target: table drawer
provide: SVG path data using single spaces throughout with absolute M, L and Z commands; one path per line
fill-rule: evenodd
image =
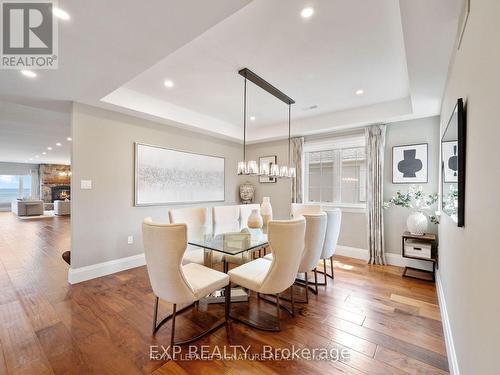
M 405 256 L 415 257 L 427 259 L 431 259 L 431 244 L 427 243 L 410 240 L 405 241 L 404 250 Z

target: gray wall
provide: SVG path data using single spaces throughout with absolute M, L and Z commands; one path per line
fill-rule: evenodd
M 500 4 L 498 0 L 471 1 L 471 10 L 461 48 L 457 52 L 450 70 L 441 113 L 441 131 L 442 133 L 459 97 L 466 99 L 467 115 L 466 193 L 465 200 L 465 228 L 460 228 L 447 216 L 443 214 L 439 230 L 440 243 L 439 250 L 439 272 L 459 366 L 461 374 L 498 374 L 498 363 L 500 328 L 500 301 L 498 289 L 500 282 L 500 247 L 498 237 L 500 222 L 500 200 L 498 196 L 500 182 L 499 151 L 500 127 L 500 110 L 498 89 L 500 85 L 500 26 L 498 19 Z
M 421 185 L 426 193 L 438 193 L 439 185 L 439 149 L 440 145 L 439 140 L 439 116 L 392 123 L 387 126 L 386 143 L 384 181 L 384 201 L 388 201 L 399 189 L 402 192 L 407 192 L 409 184 L 392 184 L 392 150 L 393 146 L 417 144 L 422 143 L 428 143 L 428 183 L 415 185 Z M 401 254 L 401 235 L 406 229 L 406 222 L 407 216 L 411 213 L 408 209 L 397 207 L 392 207 L 384 211 L 385 246 L 387 252 Z M 438 229 L 436 225 L 430 223 L 429 232 L 436 233 Z M 437 210 L 437 203 L 435 207 Z
M 141 222 L 145 217 L 150 216 L 159 221 L 166 222 L 168 218 L 168 206 L 142 207 L 134 207 L 134 141 L 142 142 L 176 149 L 226 157 L 226 182 L 225 201 L 214 204 L 235 204 L 236 200 L 236 190 L 238 179 L 236 174 L 237 162 L 241 155 L 241 145 L 199 134 L 80 104 L 74 104 L 72 122 L 72 269 L 142 253 Z M 82 179 L 92 180 L 93 190 L 80 190 L 80 183 Z M 128 246 L 126 238 L 130 235 L 134 235 L 134 244 Z

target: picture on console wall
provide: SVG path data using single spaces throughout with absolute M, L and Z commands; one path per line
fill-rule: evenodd
M 458 141 L 445 141 L 442 142 L 443 168 L 443 173 L 444 183 L 454 183 L 458 182 Z
M 180 151 L 154 146 L 136 143 L 135 148 L 135 205 L 138 206 L 225 201 L 225 159 L 221 157 L 204 155 Z
M 394 146 L 392 155 L 393 159 L 392 172 L 392 182 L 395 184 L 403 184 L 407 183 L 411 184 L 418 183 L 428 183 L 428 144 L 423 144 Z

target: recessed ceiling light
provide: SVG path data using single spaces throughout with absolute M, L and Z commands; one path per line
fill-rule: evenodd
M 165 80 L 164 83 L 165 86 L 169 88 L 175 87 L 174 86 L 174 82 L 171 80 Z
M 364 90 L 363 89 L 359 89 L 355 92 L 357 96 L 362 95 L 364 94 Z
M 35 158 L 39 158 L 39 155 L 35 155 Z
M 34 160 L 32 159 L 34 158 L 29 158 L 30 161 Z
M 254 116 L 250 116 L 250 120 L 253 121 L 257 120 L 256 119 L 256 117 Z
M 67 141 L 72 141 L 72 138 L 71 137 L 67 137 Z
M 49 146 L 49 147 L 46 148 L 49 150 L 49 151 L 53 149 L 53 148 Z
M 27 77 L 32 78 L 36 78 L 37 76 L 37 75 L 34 71 L 28 70 L 21 70 L 21 74 L 22 74 Z
M 301 12 L 301 16 L 304 18 L 310 18 L 314 13 L 314 9 L 311 7 L 305 7 L 307 8 L 303 8 Z
M 42 152 L 42 155 L 46 155 L 46 152 Z
M 62 9 L 55 7 L 53 9 L 53 15 L 60 19 L 64 20 L 68 20 L 70 19 L 70 15 L 65 11 Z
M 57 146 L 61 146 L 61 143 L 57 142 L 56 145 Z

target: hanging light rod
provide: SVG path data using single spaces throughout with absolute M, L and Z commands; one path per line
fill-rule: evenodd
M 237 175 L 256 175 L 268 177 L 276 179 L 279 178 L 296 178 L 296 168 L 292 167 L 291 160 L 291 106 L 295 101 L 253 72 L 245 67 L 238 72 L 244 79 L 243 112 L 243 160 L 238 162 L 237 171 Z M 247 80 L 249 80 L 265 91 L 276 97 L 288 106 L 288 164 L 279 166 L 278 164 L 274 164 L 270 167 L 265 163 L 259 166 L 255 160 L 246 160 L 246 139 L 247 117 Z
M 264 90 L 274 96 L 278 99 L 289 105 L 293 104 L 296 102 L 271 84 L 249 69 L 248 68 L 244 68 L 240 70 L 239 69 L 238 73 Z

